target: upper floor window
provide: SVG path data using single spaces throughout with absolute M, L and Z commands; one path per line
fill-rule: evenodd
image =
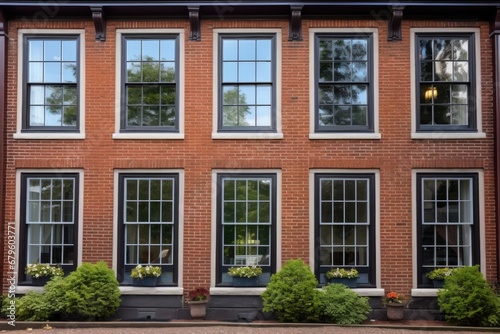
M 58 131 L 75 132 L 79 130 L 80 120 L 79 110 L 80 60 L 79 46 L 80 42 L 79 36 L 69 35 L 38 36 L 24 35 L 23 62 L 24 102 L 22 127 L 23 131 Z
M 78 196 L 79 178 L 78 174 L 28 174 L 22 173 L 21 178 L 21 213 L 20 236 L 20 258 L 19 265 L 21 281 L 30 281 L 31 277 L 24 274 L 24 269 L 27 264 L 38 263 L 45 263 L 61 266 L 66 274 L 76 268 L 77 262 L 78 218 L 79 206 Z
M 434 269 L 442 267 L 452 267 L 468 266 L 479 264 L 479 213 L 478 190 L 478 175 L 474 173 L 458 174 L 417 173 L 417 234 L 418 250 L 417 254 L 418 272 L 418 287 L 431 287 L 429 280 L 425 277 L 426 273 Z
M 339 33 L 337 34 L 315 34 L 315 41 L 315 128 L 315 132 L 374 132 L 373 63 L 373 38 L 371 34 L 353 34 Z
M 159 279 L 159 285 L 177 285 L 178 254 L 178 213 L 179 197 L 178 174 L 119 174 L 119 181 L 119 228 L 118 232 L 119 238 L 118 267 L 117 272 L 118 280 L 122 283 L 129 284 L 133 281 L 130 276 L 131 270 L 138 265 L 152 265 L 161 267 L 162 273 Z
M 415 41 L 416 59 L 416 79 L 417 123 L 416 129 L 421 132 L 430 131 L 477 131 L 476 92 L 476 84 L 475 80 L 476 74 L 475 43 L 474 34 L 468 33 L 445 33 L 439 34 L 421 33 L 416 35 Z
M 219 102 L 218 131 L 245 131 L 249 132 L 253 131 L 276 132 L 276 39 L 275 34 L 219 34 L 219 75 L 218 98 Z
M 315 247 L 317 251 L 315 261 L 315 273 L 321 285 L 327 283 L 325 273 L 333 268 L 358 269 L 359 277 L 357 281 L 358 287 L 376 287 L 375 275 L 376 269 L 375 264 L 375 174 L 315 174 Z
M 271 274 L 275 272 L 276 262 L 276 208 L 277 204 L 276 187 L 276 174 L 218 174 L 217 187 L 217 286 L 232 286 L 233 278 L 227 274 L 230 267 L 241 266 L 260 266 L 263 271 L 259 278 L 258 285 L 264 285 L 269 282 Z
M 179 128 L 179 86 L 179 56 L 178 35 L 150 35 L 146 36 L 130 35 L 122 35 L 122 60 L 121 125 L 121 132 L 177 132 Z

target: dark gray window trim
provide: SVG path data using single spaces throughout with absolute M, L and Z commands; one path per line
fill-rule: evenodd
M 179 34 L 172 34 L 167 33 L 163 34 L 123 34 L 122 37 L 121 62 L 121 75 L 120 98 L 120 133 L 179 133 L 179 110 L 180 84 L 179 57 L 180 53 L 179 38 Z M 127 72 L 126 65 L 127 39 L 129 38 L 152 39 L 168 39 L 175 40 L 175 55 L 176 59 L 175 64 L 175 83 L 150 83 L 153 85 L 174 86 L 176 90 L 175 121 L 175 126 L 127 126 L 127 113 L 126 106 L 127 102 L 126 89 L 126 80 Z M 137 84 L 147 85 L 147 83 L 133 83 L 133 85 L 139 85 Z
M 124 251 L 125 247 L 125 243 L 124 239 L 125 235 L 124 212 L 124 207 L 125 193 L 124 195 L 125 181 L 128 178 L 141 178 L 145 179 L 158 178 L 170 178 L 174 179 L 174 222 L 174 232 L 173 237 L 174 243 L 173 248 L 172 265 L 160 265 L 164 268 L 167 268 L 173 272 L 173 284 L 160 286 L 177 286 L 178 282 L 178 257 L 180 256 L 179 251 L 179 174 L 175 173 L 120 173 L 118 177 L 118 237 L 117 266 L 117 279 L 123 286 L 125 265 L 125 256 Z M 134 267 L 133 265 L 127 265 L 130 269 Z
M 26 224 L 27 204 L 28 193 L 27 190 L 27 182 L 28 178 L 36 178 L 40 177 L 45 178 L 57 178 L 62 177 L 69 178 L 73 178 L 75 183 L 74 194 L 75 192 L 75 200 L 74 213 L 75 220 L 73 232 L 74 247 L 73 264 L 60 265 L 66 275 L 75 270 L 76 270 L 78 262 L 78 253 L 79 247 L 78 243 L 79 207 L 79 189 L 80 185 L 78 173 L 21 173 L 21 199 L 20 212 L 19 245 L 18 279 L 19 285 L 31 285 L 31 280 L 27 280 L 27 276 L 24 272 L 27 262 L 28 229 Z
M 359 272 L 368 274 L 368 283 L 358 283 L 356 288 L 376 288 L 376 248 L 381 246 L 377 245 L 375 236 L 376 232 L 376 223 L 375 219 L 376 215 L 375 209 L 376 205 L 375 188 L 375 174 L 369 173 L 352 174 L 340 173 L 317 173 L 314 177 L 314 249 L 319 250 L 320 244 L 320 192 L 320 182 L 322 178 L 356 179 L 365 179 L 369 180 L 369 187 L 368 192 L 371 200 L 368 208 L 370 216 L 369 227 L 369 233 L 368 240 L 369 244 L 368 249 L 369 254 L 368 257 L 370 265 L 367 267 L 355 267 Z M 331 268 L 321 268 L 318 256 L 319 255 L 319 251 L 315 252 L 314 267 L 314 273 L 319 283 L 320 279 L 320 275 L 323 274 Z M 351 266 L 346 269 L 353 268 Z
M 472 253 L 472 265 L 476 265 L 480 264 L 480 232 L 479 209 L 479 178 L 477 173 L 417 173 L 416 178 L 417 201 L 416 205 L 417 215 L 417 288 L 434 288 L 430 280 L 424 279 L 425 273 L 422 265 L 422 240 L 423 236 L 422 213 L 422 178 L 472 178 L 473 210 L 473 226 L 471 227 Z
M 218 81 L 217 85 L 218 93 L 218 120 L 217 124 L 219 133 L 233 133 L 237 132 L 242 133 L 260 133 L 264 132 L 273 133 L 277 132 L 276 110 L 277 108 L 276 88 L 277 84 L 277 72 L 276 65 L 277 61 L 276 42 L 276 33 L 243 33 L 239 34 L 229 33 L 220 33 L 218 36 Z M 223 126 L 223 103 L 222 64 L 223 60 L 222 41 L 224 39 L 270 39 L 272 44 L 271 75 L 272 92 L 271 95 L 271 126 L 231 126 L 233 127 Z
M 314 49 L 314 60 L 315 100 L 315 124 L 315 133 L 374 133 L 374 100 L 374 50 L 373 33 L 315 33 Z M 319 42 L 320 38 L 365 38 L 368 42 L 368 73 L 367 71 L 368 78 L 367 82 L 368 88 L 368 101 L 367 126 L 319 126 Z
M 267 273 L 274 274 L 276 271 L 276 255 L 277 249 L 276 245 L 277 241 L 277 173 L 217 173 L 217 198 L 216 229 L 217 233 L 216 240 L 216 287 L 230 287 L 233 285 L 229 283 L 222 283 L 222 274 L 227 272 L 231 266 L 222 264 L 223 253 L 222 246 L 222 213 L 222 180 L 226 178 L 268 178 L 272 179 L 272 196 L 271 201 L 272 205 L 271 216 L 272 221 L 271 228 L 271 249 L 270 266 L 262 266 L 263 273 Z M 259 283 L 260 286 L 266 286 L 266 283 Z
M 416 131 L 421 133 L 432 132 L 477 132 L 477 116 L 476 95 L 478 94 L 476 84 L 476 61 L 477 61 L 475 52 L 476 48 L 475 37 L 475 33 L 415 33 L 415 54 L 413 55 L 415 60 L 415 77 L 416 123 Z M 420 125 L 420 95 L 420 83 L 421 85 L 420 76 L 421 78 L 419 55 L 419 41 L 423 38 L 465 38 L 469 40 L 469 80 L 468 84 L 469 90 L 468 98 L 469 102 L 468 107 L 468 121 L 469 125 L 446 125 L 442 126 L 436 125 Z M 433 81 L 428 83 L 431 84 L 435 82 Z
M 23 82 L 22 99 L 23 103 L 22 110 L 22 127 L 21 132 L 24 133 L 80 133 L 80 91 L 81 87 L 80 82 L 80 66 L 81 62 L 80 55 L 81 42 L 80 35 L 70 34 L 62 34 L 58 35 L 50 34 L 25 34 L 23 37 L 23 58 L 22 62 L 23 70 Z M 30 126 L 29 123 L 30 118 L 29 105 L 30 94 L 29 93 L 28 74 L 29 76 L 28 63 L 29 48 L 28 41 L 32 39 L 47 40 L 76 40 L 77 44 L 76 55 L 77 68 L 76 73 L 77 108 L 77 115 L 76 126 Z M 60 85 L 76 85 L 74 84 L 56 83 Z

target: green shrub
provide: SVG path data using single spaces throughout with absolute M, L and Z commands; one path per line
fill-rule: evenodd
M 330 284 L 322 288 L 321 303 L 321 308 L 320 319 L 324 322 L 346 325 L 349 324 L 360 324 L 367 320 L 371 309 L 369 305 L 368 298 L 359 296 L 359 295 L 344 285 L 340 284 Z
M 496 326 L 500 325 L 500 298 L 494 293 L 481 273 L 478 266 L 472 267 L 463 267 L 454 269 L 453 274 L 446 279 L 443 288 L 438 293 L 438 304 L 441 311 L 445 313 L 445 319 L 452 324 L 463 326 Z
M 263 310 L 266 312 L 274 312 L 279 321 L 284 322 L 317 322 L 319 319 L 320 297 L 320 292 L 316 290 L 318 283 L 314 275 L 306 264 L 301 259 L 287 261 L 279 272 L 271 276 L 270 282 L 262 295 L 263 303 Z
M 66 290 L 65 296 L 66 312 L 70 315 L 77 315 L 88 320 L 102 320 L 107 319 L 114 315 L 119 306 L 121 301 L 120 296 L 119 286 L 113 271 L 107 267 L 105 262 L 101 261 L 95 264 L 85 263 L 80 266 L 73 272 L 65 278 Z
M 32 291 L 26 294 L 20 298 L 16 298 L 16 320 L 27 321 L 42 321 L 49 320 L 51 313 L 50 309 L 51 309 L 50 303 L 44 297 L 43 293 Z
M 50 304 L 49 309 L 50 312 L 48 320 L 61 320 L 66 318 L 66 291 L 68 290 L 65 278 L 61 277 L 54 277 L 44 286 L 43 299 Z

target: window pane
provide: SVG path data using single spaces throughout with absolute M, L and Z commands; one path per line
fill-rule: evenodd
M 469 88 L 473 79 L 472 64 L 469 58 L 469 38 L 458 37 L 436 38 L 419 38 L 420 56 L 419 54 L 420 82 L 420 125 L 437 126 L 444 130 L 448 129 L 453 130 L 458 127 L 469 128 L 473 126 L 469 121 L 470 105 L 469 101 L 474 101 L 468 95 L 472 93 Z M 453 81 L 460 85 L 452 85 Z

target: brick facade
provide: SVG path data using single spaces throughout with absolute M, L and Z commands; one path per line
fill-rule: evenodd
M 494 282 L 496 278 L 496 241 L 494 143 L 494 56 L 489 21 L 452 19 L 443 21 L 406 19 L 401 22 L 402 41 L 387 41 L 387 21 L 375 18 L 351 19 L 313 19 L 305 17 L 302 21 L 302 41 L 289 41 L 289 20 L 285 18 L 273 19 L 205 18 L 201 19 L 201 41 L 188 41 L 190 26 L 187 17 L 169 19 L 108 17 L 106 21 L 106 38 L 104 42 L 95 40 L 95 27 L 90 17 L 79 17 L 69 20 L 56 19 L 28 21 L 14 17 L 8 20 L 9 33 L 6 76 L 5 171 L 4 222 L 19 222 L 19 185 L 16 179 L 16 171 L 44 170 L 48 171 L 67 170 L 83 171 L 82 228 L 82 262 L 105 261 L 111 265 L 115 260 L 112 240 L 115 235 L 115 187 L 114 170 L 184 170 L 183 225 L 183 248 L 180 252 L 183 261 L 182 286 L 185 292 L 199 286 L 212 287 L 212 216 L 213 208 L 212 170 L 281 170 L 282 182 L 278 191 L 281 197 L 281 263 L 294 258 L 310 259 L 310 203 L 309 174 L 311 170 L 377 170 L 380 174 L 379 195 L 380 281 L 378 287 L 387 291 L 392 290 L 411 295 L 415 257 L 413 247 L 412 170 L 475 170 L 484 172 L 484 241 L 484 273 L 489 281 Z M 482 125 L 486 138 L 464 139 L 411 139 L 411 101 L 410 28 L 478 28 L 480 33 Z M 166 29 L 183 29 L 185 33 L 184 139 L 112 139 L 115 128 L 116 29 Z M 378 29 L 378 123 L 381 139 L 309 139 L 310 107 L 310 28 L 357 28 Z M 281 110 L 283 139 L 212 139 L 213 125 L 213 29 L 238 29 L 272 28 L 281 30 Z M 85 29 L 85 38 L 80 45 L 85 48 L 85 139 L 13 139 L 17 130 L 18 86 L 18 29 Z

